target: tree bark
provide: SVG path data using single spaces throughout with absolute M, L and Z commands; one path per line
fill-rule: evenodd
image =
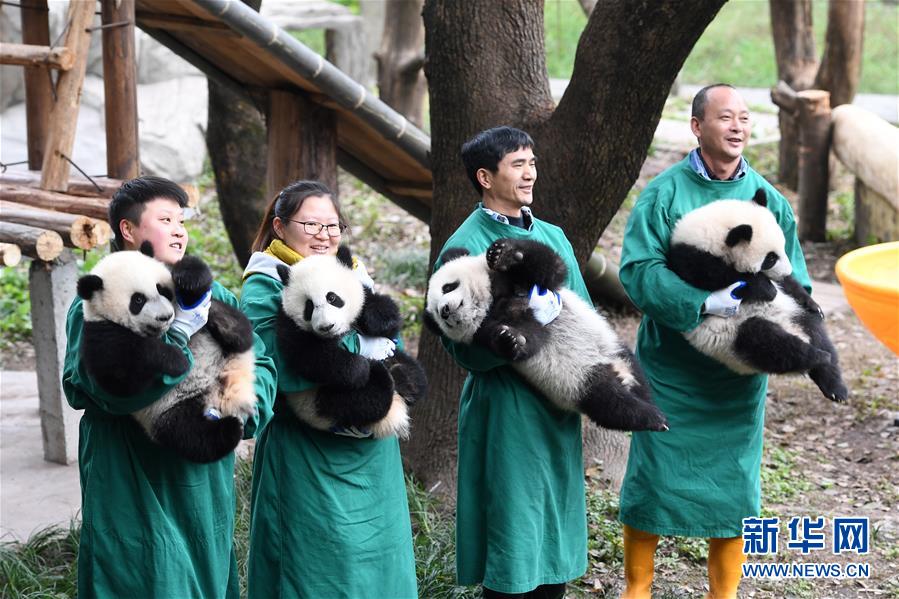
M 206 143 L 215 177 L 218 200 L 224 224 L 236 256 L 242 266 L 248 262 L 255 233 L 264 215 L 268 202 L 265 189 L 267 148 L 265 120 L 263 114 L 256 105 L 243 99 L 223 85 L 210 78 L 208 82 L 208 118 L 206 134 Z M 258 11 L 262 0 L 243 0 L 247 5 Z
M 861 1 L 832 0 L 829 4 L 827 29 L 825 39 L 825 46 L 821 63 L 814 84 L 814 89 L 829 90 L 831 107 L 852 103 L 860 77 L 863 40 L 865 3 Z
M 102 23 L 106 25 L 127 22 L 124 26 L 106 27 L 102 32 L 103 70 L 107 165 L 107 177 L 127 180 L 140 176 L 139 143 L 137 101 L 137 79 L 135 49 L 135 0 L 106 0 L 101 3 Z
M 820 90 L 805 90 L 797 94 L 799 103 L 799 151 L 798 156 L 799 170 L 799 223 L 798 236 L 800 240 L 820 242 L 826 241 L 826 222 L 828 197 L 830 134 L 831 112 L 828 92 Z
M 795 92 L 809 89 L 813 84 L 818 67 L 813 30 L 811 0 L 770 0 L 769 4 L 778 78 L 787 83 Z M 798 129 L 797 114 L 781 109 L 779 115 L 780 140 L 779 145 L 779 165 L 778 178 L 781 183 L 795 191 L 798 187 Z
M 597 0 L 578 0 L 579 3 L 585 15 L 589 17 L 596 5 Z
M 639 174 L 671 85 L 693 45 L 725 0 L 692 0 L 687 7 L 683 2 L 645 0 L 631 3 L 597 2 L 579 42 L 572 80 L 555 111 L 545 67 L 542 2 L 521 0 L 498 2 L 457 2 L 453 0 L 426 0 L 423 14 L 426 32 L 426 73 L 429 83 L 432 139 L 431 159 L 434 181 L 434 197 L 431 221 L 431 265 L 448 237 L 469 213 L 478 196 L 465 175 L 459 155 L 460 145 L 478 131 L 502 124 L 517 126 L 534 135 L 540 171 L 534 205 L 535 215 L 564 228 L 582 265 Z M 414 412 L 415 432 L 404 450 L 408 465 L 428 489 L 438 483 L 451 495 L 455 484 L 456 417 L 463 372 L 455 366 L 432 334 L 423 333 L 419 354 L 431 381 L 429 400 Z
M 53 99 L 51 87 L 52 83 L 45 68 L 25 67 L 24 78 L 26 94 L 26 125 L 29 169 L 40 170 L 42 166 L 49 118 L 53 103 Z M 47 0 L 21 0 L 22 43 L 30 44 L 49 45 L 49 13 Z
M 424 0 L 392 0 L 386 4 L 384 25 L 381 46 L 377 54 L 379 98 L 403 115 L 419 128 L 423 127 L 424 99 L 428 88 L 423 70 L 424 56 L 424 27 L 421 15 Z

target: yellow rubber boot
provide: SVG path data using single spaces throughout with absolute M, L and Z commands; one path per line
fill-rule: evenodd
M 742 551 L 743 544 L 741 537 L 709 539 L 708 573 L 709 579 L 709 592 L 705 599 L 736 599 L 738 586 L 742 576 L 742 564 L 747 560 Z
M 623 525 L 624 554 L 624 564 L 626 587 L 620 599 L 650 599 L 654 568 L 654 555 L 660 536 Z

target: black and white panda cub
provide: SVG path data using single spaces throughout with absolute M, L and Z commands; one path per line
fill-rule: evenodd
M 648 384 L 631 351 L 622 344 L 607 321 L 576 294 L 563 286 L 567 276 L 567 267 L 559 255 L 545 244 L 527 240 L 501 239 L 494 242 L 483 255 L 471 256 L 465 248 L 449 248 L 443 255 L 443 263 L 430 279 L 427 296 L 425 320 L 430 327 L 455 342 L 480 345 L 507 359 L 521 376 L 561 408 L 584 413 L 595 423 L 606 428 L 629 431 L 646 430 L 663 431 L 668 429 L 665 416 L 652 402 Z M 528 293 L 534 285 L 558 292 L 562 307 L 558 316 L 544 327 L 536 319 L 528 304 Z
M 409 436 L 410 422 L 408 407 L 426 395 L 427 379 L 421 364 L 399 349 L 387 360 L 376 361 L 348 351 L 340 345 L 341 338 L 352 329 L 366 335 L 393 338 L 398 336 L 402 321 L 396 305 L 388 296 L 374 293 L 362 284 L 352 270 L 352 258 L 347 246 L 340 246 L 337 256 L 309 256 L 291 267 L 279 266 L 278 271 L 284 284 L 277 324 L 278 349 L 293 373 L 319 385 L 307 391 L 286 395 L 286 401 L 298 418 L 314 428 L 328 431 L 351 430 L 379 438 L 395 436 L 405 439 Z
M 145 242 L 140 251 L 120 251 L 103 258 L 89 273 L 78 280 L 77 291 L 83 301 L 84 323 L 80 351 L 86 371 L 104 391 L 122 397 L 139 394 L 147 390 L 160 375 L 179 376 L 188 371 L 189 363 L 180 348 L 165 343 L 161 338 L 173 322 L 175 293 L 188 305 L 195 304 L 212 285 L 212 276 L 207 266 L 197 257 L 187 256 L 170 269 L 152 257 L 152 246 Z M 151 439 L 189 461 L 204 463 L 215 461 L 233 451 L 243 436 L 243 419 L 255 411 L 255 364 L 251 323 L 240 311 L 217 300 L 212 300 L 207 324 L 190 338 L 189 348 L 194 358 L 194 365 L 185 379 L 157 401 L 132 414 Z
M 785 252 L 785 237 L 772 212 L 768 209 L 766 191 L 760 188 L 751 201 L 735 200 L 718 200 L 689 212 L 674 225 L 666 261 L 670 269 L 692 286 L 709 291 L 724 289 L 739 281 L 746 283 L 732 293 L 742 301 L 737 314 L 728 318 L 706 315 L 700 325 L 683 334 L 693 347 L 741 374 L 770 373 L 807 373 L 827 397 L 835 401 L 846 401 L 849 393 L 842 379 L 836 351 L 825 330 L 823 311 L 792 275 L 792 267 Z

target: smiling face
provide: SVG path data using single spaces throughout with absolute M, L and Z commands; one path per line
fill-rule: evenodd
M 174 265 L 184 256 L 188 242 L 188 234 L 184 224 L 184 217 L 183 210 L 176 201 L 168 198 L 158 198 L 146 202 L 137 224 L 125 219 L 119 223 L 126 250 L 137 250 L 146 240 L 153 246 L 154 258 L 168 265 Z
M 341 235 L 333 236 L 329 235 L 327 228 L 323 228 L 316 234 L 306 233 L 304 225 L 300 222 L 308 222 L 329 225 L 339 225 L 338 213 L 330 196 L 320 195 L 306 197 L 295 213 L 288 219 L 274 218 L 272 225 L 278 237 L 289 247 L 304 257 L 316 255 L 335 255 L 341 240 Z
M 509 216 L 519 217 L 521 207 L 530 206 L 533 200 L 533 188 L 537 178 L 536 159 L 532 148 L 521 148 L 505 155 L 499 163 L 495 173 L 483 168 L 478 170 L 477 176 L 483 190 L 483 202 L 486 207 Z
M 438 269 L 429 280 L 426 303 L 426 310 L 443 333 L 451 340 L 463 343 L 470 343 L 485 317 L 492 301 L 491 282 L 484 254 L 477 256 L 464 256 L 449 260 Z
M 722 86 L 710 89 L 707 93 L 707 103 L 701 120 L 695 117 L 691 118 L 691 130 L 698 139 L 703 158 L 713 167 L 717 164 L 729 164 L 739 160 L 748 142 L 751 132 L 751 122 L 749 110 L 742 98 L 734 89 Z

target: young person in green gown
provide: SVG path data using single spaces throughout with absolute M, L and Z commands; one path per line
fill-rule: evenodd
M 276 400 L 274 416 L 256 443 L 248 582 L 249 598 L 287 597 L 345 599 L 381 598 L 412 599 L 418 597 L 411 529 L 398 438 L 373 439 L 366 431 L 341 429 L 324 433 L 300 422 L 281 399 Z M 275 268 L 280 264 L 290 265 L 315 254 L 335 255 L 346 228 L 336 199 L 324 184 L 301 180 L 288 186 L 273 200 L 260 227 L 244 277 L 241 304 L 278 369 L 278 394 L 307 390 L 315 385 L 284 369 L 276 340 L 276 320 L 283 286 Z M 384 338 L 369 338 L 352 331 L 341 341 L 348 350 L 373 359 L 384 359 L 394 352 L 394 341 Z M 356 273 L 365 286 L 374 285 L 361 262 L 354 259 Z
M 174 597 L 239 598 L 239 582 L 233 544 L 235 502 L 233 454 L 207 465 L 186 461 L 149 439 L 130 413 L 152 404 L 185 378 L 163 375 L 142 395 L 122 398 L 105 392 L 86 374 L 79 352 L 83 323 L 82 301 L 77 296 L 68 311 L 66 352 L 62 385 L 70 406 L 85 411 L 80 423 L 79 468 L 82 493 L 82 523 L 78 560 L 78 596 L 84 599 L 118 597 Z M 188 241 L 183 212 L 188 198 L 179 185 L 162 178 L 146 176 L 125 182 L 110 201 L 109 218 L 118 250 L 137 250 L 144 241 L 151 242 L 156 258 L 172 266 L 184 256 Z M 245 423 L 244 433 L 249 439 L 270 415 L 275 385 L 274 368 L 259 339 L 255 338 L 258 414 Z M 190 337 L 206 322 L 201 307 L 187 311 L 177 306 L 178 322 L 164 335 L 165 342 L 181 349 L 192 365 L 193 359 L 188 345 Z M 236 297 L 215 281 L 210 296 L 237 307 Z M 188 318 L 194 310 L 202 312 L 196 320 Z
M 442 341 L 457 363 L 468 371 L 460 399 L 458 430 L 457 536 L 456 560 L 459 585 L 482 584 L 485 598 L 520 597 L 554 599 L 564 596 L 566 582 L 586 572 L 587 532 L 580 414 L 559 410 L 527 383 L 504 360 L 482 348 Z M 544 242 L 560 254 L 568 268 L 567 287 L 591 302 L 571 245 L 560 228 L 535 217 L 530 209 L 537 172 L 533 141 L 527 133 L 510 127 L 498 127 L 481 132 L 462 146 L 462 158 L 468 175 L 481 200 L 471 214 L 449 238 L 440 254 L 450 247 L 466 247 L 472 255 L 482 254 L 498 238 L 519 238 Z M 560 306 L 540 311 L 549 315 L 544 325 L 557 315 Z M 554 299 L 551 293 L 536 298 Z
M 768 203 L 783 230 L 795 278 L 810 291 L 810 284 L 790 204 L 742 157 L 752 129 L 748 107 L 735 89 L 722 83 L 699 90 L 693 102 L 691 128 L 700 145 L 685 158 L 656 177 L 640 195 L 628 221 L 624 237 L 620 278 L 630 297 L 644 314 L 638 335 L 636 354 L 648 377 L 656 403 L 667 415 L 671 430 L 663 436 L 634 432 L 620 499 L 620 519 L 624 526 L 626 599 L 649 599 L 653 575 L 653 557 L 660 535 L 709 538 L 709 599 L 734 599 L 742 573 L 742 519 L 760 515 L 760 474 L 767 375 L 740 376 L 692 348 L 681 333 L 696 327 L 707 314 L 725 317 L 739 309 L 740 301 L 732 298 L 728 289 L 710 293 L 690 286 L 667 268 L 665 255 L 673 225 L 687 212 L 715 200 L 729 198 L 750 200 L 760 186 L 767 191 Z

